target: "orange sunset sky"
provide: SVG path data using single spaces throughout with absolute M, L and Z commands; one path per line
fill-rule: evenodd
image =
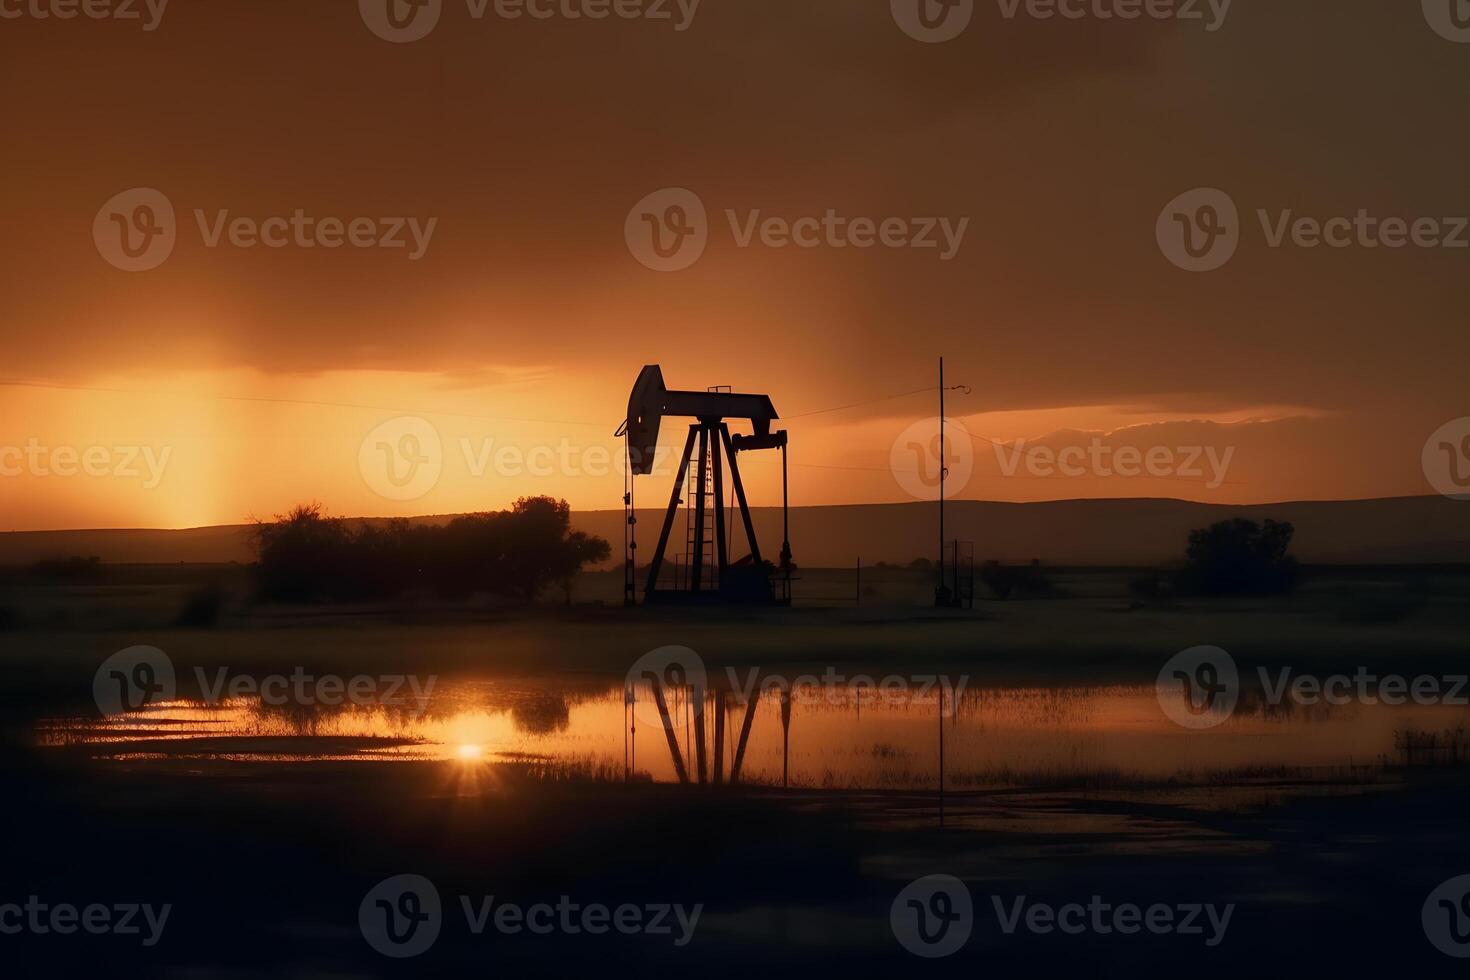
M 909 425 L 935 413 L 933 394 L 888 397 L 932 385 L 939 353 L 956 385 L 948 410 L 974 435 L 974 475 L 958 496 L 1002 500 L 1161 496 L 1230 503 L 1429 494 L 1419 457 L 1428 434 L 1465 411 L 1467 249 L 1269 248 L 1254 212 L 1435 217 L 1470 214 L 1462 113 L 1470 55 L 1427 30 L 1417 4 L 1239 0 L 1220 31 L 1179 23 L 1008 20 L 986 2 L 963 38 L 921 45 L 896 30 L 886 1 L 706 0 L 688 31 L 648 22 L 474 21 L 453 1 L 432 36 L 391 45 L 366 30 L 354 4 L 216 0 L 173 7 L 153 32 L 113 22 L 0 22 L 0 78 L 9 94 L 0 154 L 5 180 L 0 447 L 147 447 L 165 462 L 158 477 L 24 472 L 0 477 L 0 528 L 179 527 L 238 522 L 315 499 L 335 514 L 409 515 L 500 508 L 520 494 L 553 493 L 580 509 L 619 507 L 622 475 L 476 473 L 470 459 L 487 445 L 614 452 L 629 387 L 642 364 L 660 362 L 670 386 L 767 392 L 790 422 L 793 505 L 912 500 L 890 470 L 890 447 Z M 1095 435 L 1113 446 L 1213 447 L 1233 454 L 1225 479 L 1005 476 L 992 441 L 1058 445 Z M 915 249 L 739 247 L 725 216 L 967 217 L 967 234 L 953 260 Z M 421 259 L 390 249 L 207 246 L 193 212 L 264 218 L 302 210 L 314 217 L 413 216 L 438 223 Z M 1246 225 L 1238 255 L 1219 272 L 1190 274 L 1166 262 L 1154 240 L 1155 217 L 1170 198 L 1200 185 L 1228 189 Z M 160 268 L 131 274 L 108 265 L 92 242 L 92 221 L 109 197 L 136 186 L 159 189 L 178 211 L 178 245 Z M 666 186 L 693 189 L 710 210 L 710 246 L 690 269 L 660 274 L 637 263 L 623 237 L 634 202 Z M 403 413 L 425 417 L 444 441 L 443 477 L 415 500 L 385 500 L 362 479 L 358 450 L 370 430 Z M 779 502 L 778 456 L 743 457 L 755 504 Z M 666 482 L 646 480 L 638 502 L 666 500 Z

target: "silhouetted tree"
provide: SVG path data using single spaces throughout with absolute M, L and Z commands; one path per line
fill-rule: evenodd
M 1189 590 L 1205 594 L 1228 595 L 1261 595 L 1288 592 L 1294 588 L 1297 580 L 1297 562 L 1287 554 L 1294 532 L 1292 524 L 1268 519 L 1262 524 L 1237 518 L 1190 532 L 1183 583 Z
M 287 601 L 304 601 L 325 597 L 338 597 L 341 583 L 336 578 L 347 561 L 348 529 L 342 520 L 322 516 L 320 503 L 312 503 L 298 506 L 272 522 L 257 522 L 253 536 L 259 560 L 257 568 L 262 594 L 265 598 Z

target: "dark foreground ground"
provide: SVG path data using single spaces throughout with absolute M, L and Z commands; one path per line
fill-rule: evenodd
M 1443 880 L 1470 867 L 1470 784 L 1443 775 L 1361 792 L 1345 787 L 1327 796 L 1297 796 L 1282 786 L 1251 793 L 1259 802 L 1219 810 L 1206 801 L 1059 792 L 950 796 L 941 829 L 935 797 L 807 794 L 545 781 L 521 770 L 482 768 L 471 776 L 457 763 L 391 765 L 97 765 L 63 753 L 15 761 L 5 774 L 10 803 L 5 892 L 75 902 L 173 904 L 161 941 L 149 950 L 137 936 L 5 936 L 6 976 L 314 977 L 319 976 L 938 976 L 1053 975 L 1064 970 L 1100 976 L 1460 976 L 1464 966 L 1429 946 L 1419 918 L 1424 898 Z M 1224 940 L 1210 949 L 1206 935 L 1005 935 L 990 896 L 1062 905 L 1096 896 L 1117 902 L 1236 905 Z M 679 949 L 674 935 L 473 935 L 459 906 L 460 895 L 528 906 L 538 902 L 704 905 L 691 942 Z M 890 926 L 890 905 L 908 881 L 938 872 L 964 879 L 976 905 L 973 933 L 963 949 L 946 959 L 922 960 L 899 947 Z M 444 902 L 442 932 L 427 953 L 400 962 L 373 952 L 359 929 L 358 906 L 376 882 L 406 872 L 432 880 Z
M 1220 643 L 1242 663 L 1292 664 L 1299 670 L 1467 671 L 1468 582 L 1461 576 L 1405 579 L 1373 572 L 1274 601 L 1136 603 L 1116 576 L 1064 582 L 1061 594 L 943 616 L 890 605 L 709 616 L 594 607 L 531 615 L 482 610 L 229 610 L 212 630 L 169 625 L 182 595 L 133 582 L 5 596 L 27 621 L 0 634 L 0 724 L 6 827 L 0 845 L 0 927 L 10 902 L 172 906 L 159 943 L 145 948 L 142 936 L 0 932 L 0 976 L 300 977 L 1049 976 L 1064 972 L 1111 977 L 1464 976 L 1466 961 L 1441 954 L 1428 940 L 1420 914 L 1432 889 L 1470 870 L 1470 770 L 1460 765 L 1348 774 L 1255 773 L 1227 783 L 1018 787 L 945 797 L 932 793 L 851 793 L 589 781 L 532 765 L 470 761 L 367 763 L 95 758 L 85 747 L 36 747 L 37 719 L 91 710 L 92 675 L 111 652 L 141 642 L 164 648 L 181 669 L 224 664 L 237 671 L 552 670 L 620 675 L 637 656 L 662 643 L 688 644 L 714 663 L 964 669 L 980 684 L 1150 682 L 1165 657 L 1197 643 Z M 529 907 L 539 903 L 703 906 L 688 944 L 666 934 L 472 933 L 459 898 Z M 1090 903 L 1235 906 L 1222 939 L 1199 935 L 1004 932 L 993 905 Z M 406 873 L 431 880 L 443 903 L 438 939 L 420 956 L 399 960 L 376 953 L 360 928 L 359 905 L 379 881 Z M 899 943 L 889 917 L 896 898 L 913 880 L 937 873 L 962 879 L 974 903 L 970 940 L 946 959 L 919 958 Z M 1442 910 L 1465 930 L 1470 909 Z

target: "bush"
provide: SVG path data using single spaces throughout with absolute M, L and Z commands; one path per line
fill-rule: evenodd
M 65 559 L 40 560 L 31 566 L 32 573 L 38 577 L 55 581 L 74 582 L 96 581 L 100 576 L 100 558 L 96 556 L 72 556 Z
M 1209 595 L 1266 595 L 1290 592 L 1296 587 L 1298 573 L 1297 561 L 1287 554 L 1294 531 L 1292 524 L 1268 519 L 1261 526 L 1244 518 L 1215 523 L 1208 528 L 1191 531 L 1187 550 L 1187 564 L 1181 575 L 1181 584 L 1187 591 Z
M 1005 600 L 1016 594 L 1037 596 L 1050 594 L 1053 590 L 1051 582 L 1045 574 L 1038 559 L 1025 566 L 1005 566 L 994 560 L 985 562 L 980 572 L 980 579 L 998 599 Z
M 226 597 L 224 591 L 217 586 L 210 586 L 192 593 L 186 600 L 175 621 L 176 626 L 188 628 L 212 628 L 218 625 Z
M 259 561 L 256 569 L 262 597 L 284 601 L 377 599 L 396 596 L 415 588 L 428 588 L 441 596 L 462 599 L 480 591 L 530 601 L 554 583 L 566 588 L 585 563 L 605 561 L 611 553 L 607 541 L 571 529 L 568 503 L 543 496 L 518 499 L 509 511 L 461 516 L 441 527 L 414 525 L 400 519 L 383 525 L 356 524 L 322 515 L 319 504 L 301 506 L 273 522 L 257 524 L 255 540 Z
M 1147 600 L 1161 600 L 1170 598 L 1174 591 L 1173 582 L 1168 574 L 1157 572 L 1144 572 L 1131 579 L 1128 584 L 1129 591 L 1137 598 Z

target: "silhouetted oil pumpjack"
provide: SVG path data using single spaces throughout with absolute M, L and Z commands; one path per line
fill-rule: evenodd
M 631 392 L 626 420 L 616 435 L 626 437 L 628 465 L 624 499 L 626 513 L 625 554 L 625 604 L 636 603 L 636 548 L 633 476 L 653 473 L 660 424 L 664 417 L 689 417 L 697 420 L 690 425 L 654 556 L 648 567 L 644 594 L 645 602 L 742 602 L 789 603 L 791 565 L 786 454 L 787 432 L 770 430 L 778 416 L 769 396 L 720 390 L 688 391 L 666 389 L 659 365 L 644 366 Z M 782 454 L 783 544 L 778 567 L 762 559 L 737 460 L 739 452 L 779 448 Z M 687 491 L 695 497 L 688 529 L 687 575 L 676 568 L 674 588 L 660 587 L 660 573 L 692 461 L 697 464 L 697 476 Z M 749 549 L 747 556 L 731 561 L 726 527 L 725 474 L 727 467 Z M 731 434 L 725 419 L 749 419 L 753 430 L 750 435 Z

